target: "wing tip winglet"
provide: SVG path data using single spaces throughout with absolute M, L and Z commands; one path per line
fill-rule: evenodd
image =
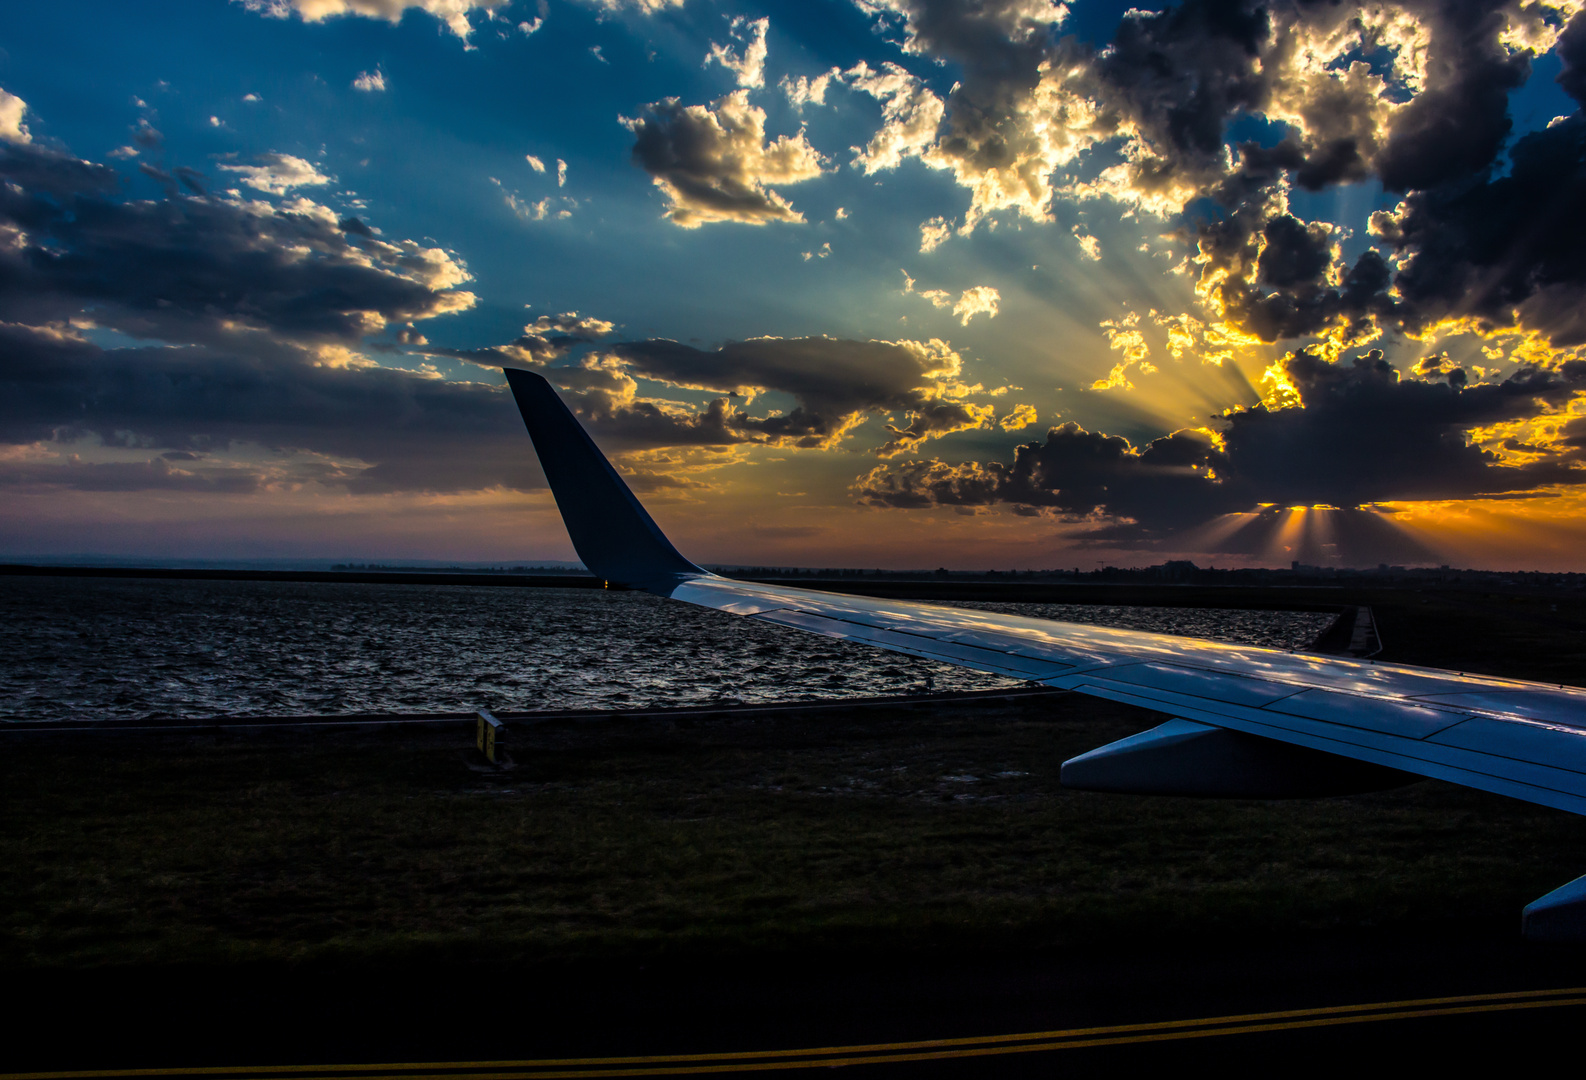
M 679 581 L 705 572 L 684 557 L 673 546 L 544 376 L 518 367 L 502 369 L 530 435 L 576 552 L 591 572 L 610 583 L 668 593 Z

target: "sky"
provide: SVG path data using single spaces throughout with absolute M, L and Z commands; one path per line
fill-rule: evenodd
M 1080 570 L 1191 559 L 1202 565 L 1437 566 L 1586 571 L 1586 17 L 1583 0 L 1345 3 L 1194 0 L 1154 10 L 1095 0 L 856 0 L 755 4 L 718 0 L 226 0 L 151 5 L 68 1 L 0 6 L 0 557 L 321 558 L 530 562 L 575 558 L 500 369 L 533 368 L 550 378 L 682 552 L 702 564 Z

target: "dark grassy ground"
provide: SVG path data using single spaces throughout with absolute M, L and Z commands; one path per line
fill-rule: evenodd
M 515 769 L 494 774 L 470 769 L 470 733 L 272 735 L 9 741 L 0 755 L 0 967 L 13 971 L 153 964 L 562 964 L 613 960 L 815 962 L 813 958 L 1071 955 L 1088 951 L 1356 930 L 1513 936 L 1520 906 L 1586 868 L 1586 819 L 1436 782 L 1344 800 L 1269 802 L 1133 798 L 1062 791 L 1056 781 L 1061 760 L 1150 725 L 1159 718 L 1075 694 L 941 706 L 893 706 L 755 716 L 546 724 L 511 736 Z

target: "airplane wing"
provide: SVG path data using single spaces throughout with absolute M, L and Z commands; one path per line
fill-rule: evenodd
M 1103 791 L 1259 797 L 1336 794 L 1394 786 L 1420 777 L 1431 777 L 1586 815 L 1586 689 L 1299 653 L 896 600 L 879 599 L 731 580 L 706 572 L 678 554 L 543 377 L 510 368 L 506 373 L 575 547 L 590 571 L 608 582 L 771 623 L 1140 706 L 1176 718 L 1154 729 L 1063 763 L 1063 785 Z M 1528 907 L 1528 933 L 1567 911 L 1586 934 L 1586 877 Z

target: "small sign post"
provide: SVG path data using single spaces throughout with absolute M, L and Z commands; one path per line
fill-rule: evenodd
M 497 763 L 496 753 L 498 732 L 503 725 L 487 710 L 477 710 L 477 747 L 493 765 Z

